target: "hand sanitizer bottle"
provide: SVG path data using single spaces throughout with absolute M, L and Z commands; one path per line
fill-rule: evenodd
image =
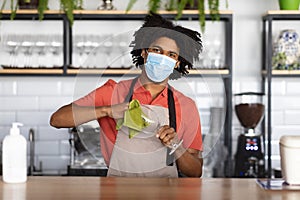
M 20 130 L 18 126 L 22 126 L 22 124 L 16 122 L 12 124 L 12 128 L 10 130 L 10 134 L 6 136 L 5 137 L 3 141 L 2 157 L 3 169 L 2 175 L 3 177 L 3 181 L 7 183 L 22 183 L 27 181 L 27 142 L 24 136 L 20 134 Z

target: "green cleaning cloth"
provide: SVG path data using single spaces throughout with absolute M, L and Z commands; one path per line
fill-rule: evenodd
M 146 115 L 142 112 L 141 106 L 138 100 L 132 100 L 129 104 L 129 109 L 124 112 L 124 118 L 117 121 L 116 129 L 119 130 L 123 126 L 125 126 L 129 128 L 129 137 L 130 139 L 137 135 L 142 129 L 148 126 L 149 126 L 150 123 L 145 120 L 146 119 Z

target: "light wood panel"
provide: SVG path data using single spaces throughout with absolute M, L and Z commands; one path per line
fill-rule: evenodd
M 255 179 L 208 178 L 201 179 L 197 178 L 128 178 L 94 177 L 40 177 L 34 176 L 28 178 L 27 183 L 17 184 L 7 184 L 0 181 L 0 192 L 3 200 L 7 200 L 16 199 L 21 200 L 30 199 L 39 199 L 43 200 L 52 199 L 74 200 L 93 199 L 139 199 L 152 200 L 165 199 L 180 200 L 184 199 L 188 200 L 192 199 L 213 200 L 257 200 L 277 200 L 281 199 L 288 200 L 294 200 L 299 198 L 300 191 L 268 191 L 263 189 L 257 184 Z

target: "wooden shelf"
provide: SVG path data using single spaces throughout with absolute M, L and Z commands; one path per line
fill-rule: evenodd
M 296 15 L 300 15 L 300 10 L 270 10 L 264 15 L 280 15 L 289 14 Z
M 61 69 L 1 69 L 0 72 L 0 74 L 63 74 L 63 70 Z
M 18 10 L 17 9 L 16 14 L 38 14 L 38 10 L 34 9 L 28 10 L 30 9 L 26 10 L 27 9 L 21 9 L 23 10 Z M 65 13 L 61 10 L 46 10 L 45 9 L 44 14 L 63 14 Z M 10 14 L 12 13 L 11 10 L 4 10 L 3 9 L 2 14 Z
M 144 15 L 148 14 L 148 11 L 146 10 L 132 10 L 127 12 L 124 10 L 74 10 L 73 14 L 112 14 L 112 15 L 116 14 L 120 15 L 121 14 L 146 14 Z M 30 10 L 17 10 L 16 13 L 19 14 L 38 14 L 38 10 L 34 9 Z M 65 13 L 61 10 L 45 10 L 44 14 L 63 14 Z M 198 10 L 183 10 L 183 14 L 198 14 Z M 162 10 L 157 12 L 160 14 L 177 14 L 177 11 L 166 11 Z M 221 10 L 218 12 L 222 15 L 223 14 L 231 14 L 234 12 L 227 10 Z M 4 10 L 3 9 L 2 14 L 11 14 L 11 10 Z M 207 10 L 206 9 L 205 14 L 209 14 L 209 11 Z
M 110 69 L 112 68 L 106 69 L 68 69 L 66 73 L 67 74 L 64 74 L 62 69 L 17 69 L 13 68 L 15 69 L 2 69 L 0 70 L 0 74 L 25 74 L 23 75 L 30 74 L 51 74 L 72 75 L 80 74 L 85 75 L 111 75 L 111 76 L 115 75 L 119 76 L 120 75 L 137 75 L 141 73 L 141 69 Z M 189 75 L 229 75 L 229 70 L 227 69 L 216 70 L 212 69 L 192 69 L 194 70 L 189 70 Z
M 192 69 L 194 70 L 189 70 L 189 74 L 192 75 L 202 75 L 200 74 L 207 75 L 218 75 L 216 74 L 225 75 L 229 75 L 229 70 L 227 69 Z
M 142 71 L 138 69 L 68 69 L 67 72 L 67 74 L 83 74 L 87 75 L 91 74 L 106 75 L 135 75 L 140 73 Z
M 300 75 L 300 70 L 272 70 L 272 75 Z M 264 71 L 263 69 L 262 74 L 266 76 L 267 75 L 267 71 L 265 69 Z
M 68 69 L 67 72 L 67 74 L 84 74 L 82 75 L 96 74 L 101 75 L 99 74 L 106 75 L 137 75 L 141 73 L 141 70 L 139 69 Z M 192 69 L 194 70 L 189 70 L 189 75 L 219 75 L 217 74 L 223 75 L 227 75 L 229 74 L 229 70 L 227 69 L 218 70 L 206 69 Z

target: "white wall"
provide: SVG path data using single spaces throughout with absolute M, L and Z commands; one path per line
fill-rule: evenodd
M 0 140 L 8 133 L 10 123 L 14 121 L 19 121 L 23 123 L 22 133 L 27 137 L 29 128 L 35 128 L 37 135 L 36 160 L 43 162 L 44 171 L 50 173 L 64 173 L 69 160 L 69 147 L 68 140 L 69 136 L 67 130 L 62 129 L 58 130 L 50 127 L 48 123 L 50 115 L 60 106 L 73 101 L 75 79 L 71 77 L 26 77 L 12 76 L 6 77 L 0 76 Z M 233 93 L 252 91 L 260 91 L 261 87 L 261 65 L 262 61 L 261 44 L 262 26 L 261 17 L 265 14 L 267 10 L 276 10 L 279 8 L 277 0 L 229 0 L 229 10 L 233 10 Z M 273 83 L 272 91 L 273 95 L 272 99 L 273 147 L 273 167 L 279 167 L 278 146 L 278 140 L 281 134 L 300 134 L 300 105 L 299 107 L 300 94 L 297 89 L 300 82 L 298 79 L 283 79 L 276 78 Z M 209 107 L 214 106 L 210 95 L 193 92 L 198 98 L 204 133 L 207 133 L 210 123 Z M 233 119 L 233 152 L 235 152 L 236 140 L 240 132 L 240 126 L 234 114 Z M 85 9 L 94 9 L 99 5 L 101 1 L 91 1 L 85 0 Z M 114 0 L 113 3 L 118 9 L 125 9 L 128 1 L 118 0 Z M 146 5 L 145 1 L 138 1 L 133 10 L 139 10 L 144 9 Z M 50 0 L 50 9 L 57 9 L 59 6 L 56 0 Z M 196 91 L 198 83 L 196 79 L 191 79 L 190 86 Z M 0 32 L 6 31 L 0 21 Z M 225 8 L 225 0 L 221 2 L 221 8 Z M 178 82 L 176 87 L 182 88 L 182 84 Z M 82 82 L 88 84 L 90 80 L 86 79 Z M 95 86 L 88 85 L 88 90 Z M 277 30 L 281 29 L 279 24 Z

